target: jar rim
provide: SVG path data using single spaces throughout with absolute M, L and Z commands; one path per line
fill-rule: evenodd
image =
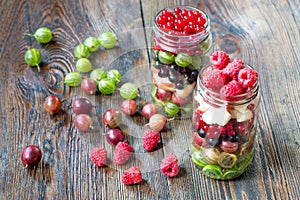
M 206 20 L 206 22 L 204 25 L 204 29 L 201 31 L 197 33 L 189 35 L 176 35 L 177 36 L 176 37 L 185 39 L 189 39 L 191 37 L 195 37 L 205 35 L 207 31 L 208 28 L 209 30 L 210 20 L 208 16 L 204 11 L 199 9 L 195 7 L 189 6 L 169 6 L 171 7 L 166 7 L 162 9 L 158 12 L 157 13 L 154 19 L 154 27 L 159 30 L 163 32 L 165 35 L 170 37 L 175 36 L 175 34 L 171 34 L 171 33 L 165 31 L 159 27 L 157 23 L 157 19 L 160 15 L 162 12 L 162 11 L 166 9 L 170 11 L 171 9 L 172 11 L 175 10 L 173 9 L 178 7 L 201 12 L 201 13 Z
M 206 66 L 201 69 L 198 75 L 197 82 L 197 90 L 204 90 L 205 95 L 217 102 L 221 104 L 227 103 L 238 104 L 243 104 L 246 102 L 253 100 L 258 95 L 259 83 L 259 75 L 254 85 L 252 89 L 242 94 L 231 96 L 229 96 L 229 97 L 224 94 L 217 92 L 213 91 L 213 90 L 206 87 L 203 82 L 201 76 L 206 69 L 211 66 Z M 247 68 L 254 69 L 252 66 L 246 63 L 245 62 L 244 67 Z

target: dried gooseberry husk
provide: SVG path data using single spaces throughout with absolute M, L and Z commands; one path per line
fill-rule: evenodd
M 127 99 L 123 101 L 121 105 L 121 109 L 124 114 L 129 115 L 134 115 L 137 111 L 138 107 L 138 103 L 137 105 L 136 101 L 129 99 Z
M 64 83 L 70 86 L 75 86 L 73 87 L 80 85 L 82 81 L 82 78 L 79 72 L 71 72 L 69 73 L 65 76 Z
M 81 44 L 77 45 L 74 49 L 74 54 L 75 58 L 79 59 L 82 58 L 86 58 L 88 57 L 90 53 L 88 47 L 87 48 L 84 44 Z
M 108 71 L 107 74 L 107 78 L 111 80 L 116 84 L 118 84 L 120 81 L 122 77 L 121 73 L 116 69 L 112 69 Z
M 120 129 L 112 128 L 114 129 L 109 129 L 106 133 L 105 135 L 106 137 L 107 142 L 113 145 L 117 145 L 118 143 L 123 141 L 125 140 L 125 136 L 124 135 Z
M 85 114 L 78 114 L 80 115 L 76 115 L 74 119 L 74 124 L 79 131 L 86 132 L 94 127 L 92 127 L 93 122 L 91 117 L 89 115 Z
M 89 78 L 84 78 L 81 83 L 81 88 L 84 93 L 90 95 L 95 94 L 97 89 L 97 85 L 95 81 Z
M 103 119 L 102 119 L 104 124 L 110 128 L 115 128 L 119 126 L 121 124 L 122 120 L 122 114 L 119 110 L 113 109 L 109 109 L 105 111 L 103 115 Z
M 100 45 L 100 41 L 95 37 L 91 36 L 89 37 L 87 37 L 84 42 L 84 44 L 88 49 L 90 52 L 94 52 L 98 50 Z
M 119 90 L 121 97 L 123 97 L 125 99 L 134 99 L 139 95 L 139 91 L 137 86 L 135 84 L 128 82 L 126 83 L 125 83 L 121 86 Z
M 99 35 L 98 39 L 100 42 L 101 46 L 103 46 L 105 48 L 113 48 L 115 46 L 117 39 L 116 35 L 114 33 L 110 32 L 104 32 Z
M 109 95 L 107 94 L 112 94 L 114 92 L 115 88 L 115 83 L 111 80 L 107 78 L 106 78 L 102 79 L 102 80 L 98 82 L 98 88 L 101 93 L 104 94 Z
M 86 73 L 90 72 L 92 69 L 92 65 L 90 61 L 86 58 L 81 58 L 79 59 L 78 59 L 76 63 L 76 67 L 79 72 Z
M 24 58 L 27 64 L 29 64 L 31 66 L 36 66 L 38 70 L 39 72 L 40 70 L 39 64 L 40 64 L 42 60 L 42 58 L 41 54 L 39 50 L 34 48 L 30 48 L 32 49 L 28 49 L 25 53 Z
M 149 120 L 149 123 L 144 126 L 150 125 L 148 126 L 153 130 L 158 131 L 158 132 L 162 130 L 166 127 L 166 124 L 168 120 L 164 115 L 160 114 L 155 114 L 151 116 Z
M 39 161 L 40 163 L 42 157 L 42 153 L 39 147 L 35 145 L 27 145 L 22 151 L 21 159 L 23 164 L 26 168 L 31 168 L 39 164 Z
M 98 82 L 107 77 L 107 76 L 106 72 L 102 69 L 100 68 L 96 68 L 98 69 L 93 69 L 90 74 L 90 78 L 97 82 Z
M 94 107 L 89 99 L 81 97 L 80 98 L 76 98 L 72 103 L 72 112 L 77 115 L 82 114 L 87 114 L 89 115 L 92 111 L 93 107 Z
M 43 43 L 44 44 L 50 42 L 52 39 L 52 32 L 49 28 L 45 27 L 41 27 L 37 29 L 34 34 L 24 33 L 24 35 L 31 36 L 35 38 L 39 43 Z
M 44 101 L 43 106 L 45 111 L 51 114 L 54 114 L 59 112 L 62 106 L 62 102 L 61 102 L 60 98 L 54 95 L 51 95 L 47 97 Z
M 149 103 L 145 104 L 142 108 L 142 111 L 141 112 L 144 118 L 145 117 L 147 119 L 149 119 L 152 115 L 160 113 L 159 112 L 159 111 L 156 105 L 151 103 Z

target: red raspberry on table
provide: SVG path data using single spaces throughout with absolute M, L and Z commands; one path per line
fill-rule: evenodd
M 125 171 L 124 172 L 122 176 L 122 182 L 126 185 L 137 184 L 141 182 L 142 180 L 142 175 L 140 170 L 139 167 L 135 166 L 134 166 L 130 168 Z
M 212 90 L 212 91 L 217 92 L 226 84 L 228 80 L 226 76 L 219 70 L 215 69 L 215 68 L 211 66 L 204 70 L 202 77 L 202 81 L 205 87 Z
M 178 160 L 175 154 L 171 153 L 172 154 L 169 154 L 163 159 L 161 163 L 160 168 L 163 174 L 168 177 L 173 177 L 177 175 L 179 171 L 178 162 Z
M 143 137 L 142 136 L 143 142 L 143 146 L 146 151 L 150 151 L 154 149 L 154 148 L 158 143 L 160 140 L 160 133 L 156 131 L 152 130 L 147 130 L 146 132 L 145 130 Z
M 220 93 L 226 95 L 226 97 L 230 97 L 238 95 L 243 93 L 244 92 L 243 89 L 242 85 L 238 82 L 234 80 L 231 81 L 221 88 Z
M 116 145 L 113 158 L 113 162 L 120 165 L 125 163 L 130 157 L 132 155 L 133 149 L 130 145 L 125 142 L 120 142 Z
M 212 53 L 210 57 L 211 64 L 215 66 L 216 68 L 221 70 L 221 69 L 225 68 L 230 61 L 230 59 L 228 55 L 228 54 L 223 51 L 216 51 Z
M 106 165 L 107 155 L 107 151 L 105 149 L 101 148 L 96 148 L 92 150 L 90 154 L 90 158 L 95 165 L 99 167 L 104 166 Z
M 238 77 L 238 82 L 242 84 L 243 88 L 247 91 L 251 90 L 256 82 L 257 82 L 258 78 L 258 74 L 254 69 L 248 68 L 244 68 L 239 72 Z

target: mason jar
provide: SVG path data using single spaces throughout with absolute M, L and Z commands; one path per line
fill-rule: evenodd
M 200 169 L 203 174 L 213 179 L 228 180 L 233 179 L 243 174 L 253 159 L 256 136 L 256 129 L 259 107 L 260 97 L 258 77 L 256 82 L 245 92 L 241 94 L 233 96 L 226 96 L 222 93 L 213 91 L 205 86 L 203 79 L 206 68 L 203 68 L 199 74 L 197 83 L 197 87 L 194 93 L 193 106 L 193 116 L 192 120 L 193 126 L 193 135 L 191 145 L 191 158 L 196 167 Z M 254 69 L 250 66 L 245 64 L 244 68 Z
M 153 85 L 152 90 L 152 96 L 155 101 L 164 107 L 167 115 L 176 116 L 180 116 L 184 115 L 188 116 L 192 116 L 192 101 L 193 91 L 196 85 L 198 74 L 203 65 L 206 56 L 211 48 L 212 38 L 210 30 L 210 21 L 208 17 L 203 11 L 193 7 L 185 6 L 178 7 L 165 8 L 156 14 L 154 25 L 152 32 L 151 50 L 152 54 L 151 68 Z

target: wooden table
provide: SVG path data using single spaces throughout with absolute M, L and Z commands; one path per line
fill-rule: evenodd
M 296 0 L 285 0 L 279 1 L 263 0 L 253 1 L 249 0 L 221 1 L 156 0 L 64 1 L 23 1 L 0 1 L 1 24 L 0 35 L 1 86 L 0 111 L 1 120 L 0 159 L 0 199 L 184 199 L 300 199 L 300 169 L 300 92 L 299 88 L 300 62 L 300 3 Z M 119 108 L 121 100 L 119 93 L 115 91 L 112 95 L 95 95 L 89 96 L 96 106 L 93 115 L 95 129 L 87 133 L 81 133 L 74 126 L 70 105 L 75 98 L 84 95 L 79 88 L 72 88 L 63 84 L 64 75 L 76 69 L 72 50 L 88 36 L 98 36 L 101 32 L 110 31 L 115 32 L 119 39 L 117 47 L 108 50 L 100 49 L 89 58 L 95 68 L 102 67 L 106 70 L 113 68 L 120 69 L 123 74 L 122 82 L 136 82 L 145 97 L 149 94 L 150 77 L 147 68 L 149 64 L 148 45 L 150 40 L 149 33 L 155 13 L 167 5 L 172 6 L 181 4 L 190 5 L 204 10 L 210 16 L 215 49 L 226 50 L 233 56 L 239 56 L 257 69 L 260 75 L 260 87 L 262 96 L 255 157 L 248 170 L 239 178 L 233 181 L 218 181 L 209 179 L 202 175 L 191 162 L 189 147 L 191 135 L 191 121 L 187 119 L 173 121 L 163 135 L 161 148 L 153 153 L 144 153 L 140 137 L 147 121 L 139 116 L 129 117 L 124 116 L 122 128 L 128 135 L 128 141 L 135 149 L 134 155 L 126 165 L 116 166 L 110 161 L 107 167 L 95 168 L 88 155 L 94 147 L 105 147 L 108 151 L 108 157 L 111 161 L 113 147 L 106 142 L 104 136 L 104 127 L 101 121 L 103 111 L 111 107 Z M 43 158 L 38 167 L 32 170 L 25 169 L 20 160 L 22 149 L 29 144 L 39 145 L 43 153 Z M 176 178 L 167 178 L 159 171 L 159 164 L 164 155 L 171 152 L 176 153 L 179 159 L 180 171 Z M 122 172 L 134 164 L 142 168 L 143 183 L 132 186 L 124 186 L 121 181 Z M 23 36 L 24 32 L 33 32 L 42 25 L 48 27 L 54 31 L 54 40 L 49 44 L 41 45 L 31 37 Z M 43 61 L 40 72 L 24 63 L 24 53 L 30 46 L 41 50 Z M 43 110 L 43 101 L 50 94 L 58 95 L 63 101 L 62 111 L 52 117 Z

